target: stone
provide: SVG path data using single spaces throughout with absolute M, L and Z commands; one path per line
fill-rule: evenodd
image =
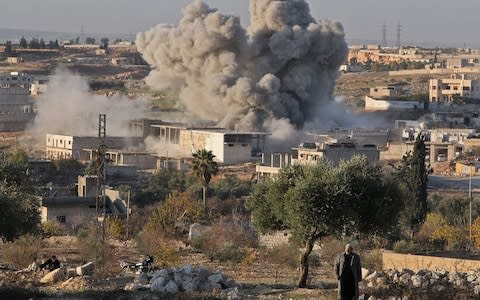
M 411 275 L 407 273 L 402 274 L 399 278 L 399 284 L 405 287 L 408 287 L 410 285 Z
M 366 278 L 370 273 L 370 270 L 366 269 L 367 268 L 363 268 L 361 269 L 362 273 L 362 280 Z
M 66 278 L 70 278 L 74 277 L 78 275 L 76 271 L 76 268 L 67 268 L 66 271 Z
M 188 265 L 184 266 L 181 268 L 185 274 L 192 274 L 194 270 L 192 266 Z
M 474 288 L 473 293 L 474 291 L 474 294 L 478 296 L 479 294 L 480 296 L 480 285 L 476 285 Z
M 240 299 L 239 292 L 237 286 L 226 291 L 227 299 L 230 300 L 235 300 Z
M 470 282 L 475 282 L 477 279 L 478 278 L 476 274 L 472 274 L 467 276 L 467 281 Z
M 367 299 L 370 300 L 377 300 L 377 298 L 373 296 L 371 296 Z
M 194 281 L 184 281 L 182 285 L 184 291 L 188 294 L 194 293 L 198 288 Z
M 178 290 L 179 290 L 177 285 L 174 280 L 170 280 L 165 287 L 166 288 L 166 292 L 172 294 L 174 294 L 178 292 Z
M 435 285 L 433 288 L 434 291 L 438 293 L 442 293 L 442 292 L 446 291 L 447 288 L 443 285 L 439 284 L 440 285 Z
M 181 285 L 183 282 L 183 277 L 181 272 L 177 272 L 177 271 L 173 273 L 173 279 L 177 285 L 177 286 L 181 287 Z
M 157 277 L 152 283 L 151 281 L 151 291 L 154 292 L 165 292 L 166 290 L 165 285 L 167 282 L 166 278 L 159 276 L 161 277 Z
M 377 272 L 375 271 L 369 275 L 365 278 L 365 280 L 371 282 L 375 281 L 378 276 Z
M 409 269 L 402 269 L 401 273 L 405 274 L 414 275 L 415 273 L 415 272 Z
M 208 277 L 208 280 L 212 283 L 218 283 L 222 282 L 223 278 L 223 275 L 220 273 L 215 273 Z
M 135 278 L 135 282 L 141 285 L 145 285 L 149 283 L 149 279 L 147 274 L 143 273 L 141 273 Z
M 421 275 L 414 274 L 416 275 L 411 276 L 411 281 L 413 289 L 414 288 L 420 288 L 422 287 L 422 283 L 423 279 Z
M 61 267 L 50 272 L 40 279 L 40 283 L 45 284 L 51 284 L 55 283 L 59 281 L 63 281 L 64 279 L 64 273 Z
M 77 275 L 82 276 L 87 275 L 91 275 L 94 271 L 94 266 L 93 262 L 89 262 L 85 264 L 76 268 L 76 271 Z
M 232 288 L 237 287 L 237 285 L 235 281 L 233 279 L 229 278 L 228 279 L 224 281 L 225 286 L 228 288 Z M 321 281 L 319 282 L 322 282 L 325 287 L 326 283 Z

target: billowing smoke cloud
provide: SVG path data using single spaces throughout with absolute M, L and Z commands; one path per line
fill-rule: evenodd
M 176 88 L 180 91 L 180 100 L 185 109 L 203 119 L 217 122 L 219 126 L 239 130 L 269 130 L 280 138 L 304 127 L 305 123 L 321 118 L 323 106 L 331 100 L 338 69 L 345 59 L 348 51 L 342 25 L 336 22 L 316 21 L 311 17 L 308 4 L 303 0 L 250 0 L 251 25 L 248 31 L 241 27 L 239 17 L 224 15 L 198 0 L 183 9 L 183 17 L 178 26 L 160 25 L 137 35 L 136 43 L 145 60 L 155 68 L 146 79 L 147 83 L 155 89 Z
M 73 74 L 65 69 L 57 69 L 54 75 L 50 77 L 47 92 L 39 96 L 37 100 L 37 115 L 30 129 L 32 135 L 39 141 L 44 141 L 46 133 L 96 136 L 98 133 L 98 114 L 107 114 L 107 135 L 113 136 L 128 135 L 128 120 L 144 117 L 146 102 L 140 99 L 136 100 L 131 100 L 125 97 L 119 96 L 107 97 L 105 96 L 93 95 L 89 92 L 89 86 L 87 80 L 79 75 Z

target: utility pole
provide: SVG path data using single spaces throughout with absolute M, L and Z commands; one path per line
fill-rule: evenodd
M 401 38 L 402 26 L 399 21 L 397 25 L 397 36 L 396 45 L 399 50 L 401 47 Z
M 102 270 L 105 262 L 105 239 L 106 205 L 106 197 L 105 193 L 106 177 L 106 159 L 105 155 L 106 149 L 105 141 L 106 137 L 106 114 L 99 114 L 98 135 L 98 143 L 96 171 L 97 182 L 96 191 L 96 247 L 95 268 L 98 270 Z
M 129 189 L 128 191 L 127 198 L 127 207 L 126 224 L 126 238 L 128 241 L 129 237 L 129 224 L 130 206 L 130 197 L 131 193 Z
M 472 190 L 472 167 L 475 168 L 475 164 L 474 164 L 470 166 L 469 186 L 469 238 L 470 244 L 471 246 L 473 241 L 472 236 L 472 203 L 473 199 Z
M 384 23 L 382 27 L 382 47 L 387 47 L 387 26 L 385 22 Z

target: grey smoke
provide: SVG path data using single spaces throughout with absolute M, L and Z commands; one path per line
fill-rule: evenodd
M 307 2 L 303 0 L 250 0 L 251 26 L 246 30 L 242 28 L 238 17 L 225 15 L 198 0 L 184 8 L 183 17 L 178 26 L 160 25 L 137 35 L 136 44 L 143 57 L 154 68 L 145 81 L 155 89 L 175 88 L 179 90 L 181 106 L 203 119 L 216 122 L 219 126 L 239 130 L 269 130 L 280 138 L 304 127 L 307 122 L 315 121 L 329 114 L 321 111 L 331 99 L 339 67 L 345 60 L 348 50 L 342 25 L 336 22 L 313 20 Z
M 36 100 L 37 114 L 33 124 L 30 128 L 32 135 L 39 141 L 44 142 L 46 133 L 61 134 L 83 136 L 96 136 L 98 133 L 98 114 L 107 114 L 107 135 L 113 136 L 128 135 L 128 120 L 144 117 L 147 102 L 141 99 L 131 100 L 124 96 L 118 96 L 108 97 L 100 95 L 93 95 L 89 90 L 89 85 L 87 79 L 71 72 L 64 68 L 58 68 L 49 80 L 47 92 L 43 94 Z

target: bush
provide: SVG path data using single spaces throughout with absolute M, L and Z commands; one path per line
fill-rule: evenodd
M 35 236 L 29 235 L 24 235 L 17 239 L 12 242 L 8 242 L 4 244 L 1 252 L 2 260 L 10 266 L 18 269 L 25 268 L 38 258 L 38 255 L 41 248 L 41 239 Z
M 258 247 L 258 241 L 256 235 L 252 232 L 239 225 L 229 222 L 220 221 L 212 226 L 211 231 L 192 241 L 192 246 L 201 251 L 212 261 L 216 259 L 222 261 L 239 262 L 246 256 L 248 248 L 254 248 Z M 233 246 L 236 250 L 234 251 L 231 249 Z
M 379 271 L 383 270 L 383 261 L 382 254 L 381 250 L 377 249 L 375 250 L 369 251 L 364 253 L 361 258 L 362 266 L 363 267 L 369 270 Z
M 262 254 L 263 254 L 265 260 L 273 264 L 280 266 L 285 266 L 291 269 L 297 268 L 299 264 L 300 250 L 296 245 L 289 243 L 291 244 L 278 245 L 268 249 L 264 249 Z
M 148 228 L 144 228 L 136 237 L 137 244 L 138 250 L 146 255 L 150 255 L 154 257 L 154 261 L 156 265 L 171 267 L 176 266 L 178 263 L 180 258 L 179 254 L 177 250 L 171 246 L 172 240 L 165 237 L 165 236 L 161 231 Z
M 193 199 L 192 195 L 188 193 L 176 193 L 169 196 L 166 201 L 159 204 L 153 207 L 151 214 L 146 223 L 143 229 L 147 229 L 150 231 L 160 231 L 168 235 L 173 236 L 175 235 L 175 230 L 176 224 L 180 221 L 187 224 L 191 224 L 199 221 L 202 217 L 204 212 L 203 205 L 198 201 Z
M 66 231 L 66 230 L 65 226 L 55 221 L 48 221 L 46 222 L 41 224 L 42 236 L 45 237 L 57 236 L 61 236 L 65 235 Z
M 322 239 L 320 243 L 321 245 L 321 250 L 322 258 L 333 264 L 333 263 L 335 259 L 340 253 L 344 252 L 345 246 L 346 243 L 334 237 L 327 237 L 323 239 Z M 355 251 L 357 251 L 357 248 L 356 250 L 354 246 Z
M 239 247 L 231 242 L 227 242 L 220 248 L 216 254 L 216 258 L 221 262 L 225 262 L 240 263 L 245 257 L 247 253 L 247 251 L 245 248 Z
M 102 228 L 98 227 L 98 233 L 95 223 L 91 223 L 85 228 L 80 229 L 77 235 L 77 244 L 80 251 L 80 256 L 84 262 L 96 262 L 96 275 L 100 277 L 108 275 L 118 271 L 119 264 L 115 261 L 111 259 L 114 255 L 114 250 L 109 241 L 108 230 L 105 231 L 105 240 L 102 242 Z
M 400 240 L 396 242 L 395 242 L 392 250 L 397 253 L 406 254 L 411 253 L 415 253 L 419 251 L 418 247 L 415 243 L 405 240 Z
M 116 217 L 108 217 L 106 220 L 106 235 L 111 239 L 120 239 L 123 235 L 123 226 L 122 221 L 120 218 Z

